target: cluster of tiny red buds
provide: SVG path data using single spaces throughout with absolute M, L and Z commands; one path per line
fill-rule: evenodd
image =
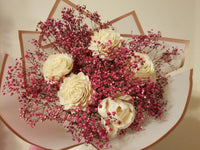
M 93 31 L 97 31 L 96 30 L 98 31 L 99 29 L 103 29 L 111 27 L 111 23 L 109 21 L 105 22 L 103 22 L 101 21 L 101 17 L 98 13 L 97 11 L 93 12 L 91 12 L 85 8 L 87 7 L 85 6 L 83 6 L 77 5 L 77 9 L 80 13 L 81 15 L 85 13 L 87 14 L 86 17 L 90 18 L 93 22 Z M 97 28 L 95 24 L 99 25 L 98 26 Z
M 180 58 L 182 51 L 183 53 L 182 49 L 179 49 L 175 47 L 166 48 L 165 45 L 165 43 L 160 41 L 160 38 L 162 38 L 161 33 L 159 30 L 157 34 L 153 32 L 153 30 L 150 31 L 148 31 L 148 35 L 133 36 L 131 40 L 128 45 L 129 45 L 129 49 L 134 51 L 144 53 L 150 55 L 153 53 L 153 57 L 151 58 L 154 64 L 154 66 L 158 75 L 165 76 L 166 73 L 165 69 L 161 69 L 164 65 L 165 67 L 167 63 L 168 64 L 168 68 L 172 71 L 176 70 L 177 68 L 175 64 L 173 64 L 173 60 L 176 60 Z
M 133 90 L 131 82 L 133 82 L 133 78 L 134 72 L 131 72 L 130 67 L 133 69 L 139 69 L 137 63 L 142 63 L 142 59 L 141 62 L 137 62 L 133 63 L 131 61 L 131 57 L 137 57 L 125 47 L 121 48 L 117 47 L 119 48 L 115 49 L 116 52 L 110 55 L 108 58 L 102 59 L 97 56 L 90 57 L 90 59 L 85 60 L 85 67 L 81 68 L 81 69 L 84 73 L 90 77 L 90 79 L 93 89 L 102 96 L 100 99 L 93 99 L 94 101 L 103 99 L 104 98 L 111 96 L 111 97 L 118 93 L 119 92 L 123 94 L 124 95 L 129 95 L 131 94 Z
M 24 72 L 23 72 L 21 59 L 16 59 L 16 62 L 14 66 L 9 66 L 8 69 L 7 73 L 6 80 L 4 83 L 3 88 L 3 95 L 7 94 L 5 93 L 10 93 L 11 96 L 15 94 L 20 94 L 22 88 L 23 89 L 25 87 L 24 76 Z
M 97 147 L 102 148 L 109 146 L 107 143 L 109 142 L 109 137 L 108 137 L 106 129 L 102 126 L 100 117 L 96 111 L 97 111 L 96 108 L 97 107 L 89 106 L 86 111 L 83 111 L 80 109 L 81 107 L 74 109 L 72 111 L 67 117 L 67 122 L 65 127 L 69 133 L 70 131 L 73 137 L 73 140 L 75 140 L 79 142 L 92 143 L 96 145 Z

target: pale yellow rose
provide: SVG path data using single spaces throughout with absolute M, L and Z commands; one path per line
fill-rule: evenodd
M 95 34 L 92 37 L 89 49 L 93 51 L 93 55 L 99 55 L 100 58 L 104 58 L 108 56 L 109 55 L 105 52 L 107 51 L 111 52 L 107 49 L 111 48 L 112 48 L 112 49 L 117 47 L 120 46 L 121 41 L 120 36 L 120 34 L 110 29 L 102 29 L 93 33 Z
M 130 69 L 135 72 L 134 78 L 141 78 L 143 80 L 147 80 L 149 76 L 152 80 L 155 80 L 156 76 L 156 75 L 153 62 L 152 61 L 147 54 L 146 54 L 135 52 L 135 56 L 136 55 L 140 56 L 136 58 L 134 57 L 131 58 L 131 62 L 133 63 L 134 61 L 138 61 L 140 57 L 141 59 L 142 57 L 143 62 L 144 61 L 146 62 L 142 65 L 139 63 L 137 63 L 138 67 L 139 67 L 139 71 L 138 71 L 135 69 Z
M 51 80 L 53 77 L 55 81 L 59 80 L 62 76 L 68 74 L 72 70 L 73 66 L 73 60 L 71 56 L 67 54 L 57 54 L 53 55 L 50 55 L 44 63 L 43 66 L 43 74 L 46 80 Z
M 88 105 L 89 100 L 91 103 L 91 95 L 93 91 L 90 85 L 89 77 L 88 77 L 81 72 L 76 75 L 77 74 L 72 74 L 68 77 L 65 78 L 63 83 L 61 84 L 60 89 L 58 92 L 58 94 L 59 100 L 61 105 L 64 105 L 65 110 L 76 108 L 80 105 L 82 110 L 85 110 Z
M 112 124 L 106 125 L 106 121 L 103 117 L 101 120 L 101 121 L 107 131 L 109 136 L 111 137 L 115 137 L 116 133 L 117 135 L 118 129 L 118 128 L 111 123 Z
M 135 115 L 135 110 L 133 104 L 132 105 L 129 101 L 132 97 L 128 95 L 125 96 L 121 96 L 116 98 L 115 97 L 113 101 L 111 97 L 110 97 L 103 99 L 98 108 L 98 112 L 101 116 L 103 121 L 102 122 L 105 126 L 106 129 L 111 137 L 115 136 L 119 128 L 120 129 L 124 129 L 130 126 L 130 124 L 134 121 Z M 110 125 L 105 125 L 106 121 L 104 120 L 109 119 L 110 119 Z M 112 131 L 110 131 L 110 128 L 112 128 Z

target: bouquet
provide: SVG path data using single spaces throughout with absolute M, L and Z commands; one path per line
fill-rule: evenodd
M 39 22 L 36 31 L 31 33 L 37 36 L 25 41 L 27 45 L 23 45 L 22 31 L 19 32 L 20 36 L 22 52 L 22 58 L 16 60 L 14 65 L 9 65 L 8 70 L 3 83 L 2 94 L 11 96 L 16 95 L 20 106 L 20 117 L 24 119 L 31 127 L 35 128 L 39 122 L 51 121 L 61 125 L 67 133 L 71 133 L 71 139 L 80 143 L 84 143 L 91 144 L 100 149 L 107 148 L 111 148 L 116 144 L 111 142 L 115 139 L 131 135 L 137 134 L 150 119 L 162 120 L 167 110 L 167 106 L 168 98 L 165 93 L 168 86 L 170 76 L 168 73 L 177 69 L 183 65 L 183 61 L 181 59 L 185 53 L 184 49 L 172 46 L 168 43 L 170 40 L 162 37 L 160 32 L 149 31 L 146 36 L 140 28 L 141 35 L 129 34 L 121 34 L 115 26 L 119 18 L 110 22 L 102 22 L 100 16 L 97 12 L 91 12 L 84 6 L 75 5 L 69 1 L 66 1 L 70 8 L 63 7 L 59 19 L 51 17 L 44 22 Z M 134 13 L 133 17 L 137 17 Z M 128 16 L 128 14 L 122 17 Z

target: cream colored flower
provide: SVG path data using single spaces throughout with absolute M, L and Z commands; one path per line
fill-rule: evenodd
M 89 101 L 91 101 L 91 95 L 93 90 L 92 89 L 90 85 L 89 77 L 88 77 L 81 72 L 76 75 L 77 74 L 72 74 L 68 77 L 65 78 L 63 83 L 61 84 L 60 89 L 58 93 L 59 100 L 61 105 L 64 105 L 65 110 L 72 109 L 77 107 L 80 105 L 82 110 L 85 110 L 87 106 Z
M 127 95 L 125 96 L 116 97 L 113 101 L 111 97 L 106 98 L 100 103 L 98 108 L 98 112 L 101 116 L 103 121 L 102 121 L 110 136 L 115 136 L 119 128 L 120 129 L 124 129 L 130 126 L 130 124 L 134 121 L 135 115 L 135 110 L 133 106 L 129 101 L 132 97 Z M 105 125 L 105 120 L 110 118 L 110 123 L 109 125 Z M 112 131 L 108 130 L 112 127 Z
M 111 123 L 112 124 L 106 125 L 106 123 L 105 119 L 101 118 L 103 119 L 101 121 L 107 131 L 109 136 L 114 137 L 115 137 L 116 133 L 117 135 L 118 129 L 118 128 Z
M 43 74 L 46 80 L 51 80 L 53 77 L 55 81 L 59 80 L 62 76 L 67 74 L 72 70 L 73 66 L 73 60 L 71 56 L 67 54 L 57 54 L 53 55 L 50 55 L 44 63 L 43 66 Z
M 138 78 L 137 77 L 142 79 L 143 80 L 147 80 L 149 76 L 152 80 L 155 80 L 156 76 L 156 75 L 153 62 L 152 61 L 147 54 L 139 53 L 137 52 L 134 54 L 140 56 L 136 58 L 134 57 L 132 57 L 131 62 L 133 63 L 134 61 L 138 61 L 140 57 L 141 59 L 142 57 L 143 62 L 144 61 L 146 62 L 142 65 L 139 63 L 137 63 L 138 66 L 140 70 L 138 71 L 135 69 L 133 69 L 131 70 L 135 72 L 134 78 Z
M 120 34 L 110 29 L 101 29 L 103 30 L 99 30 L 99 32 L 94 32 L 94 35 L 92 37 L 89 49 L 93 51 L 93 55 L 99 55 L 100 58 L 104 58 L 108 56 L 109 55 L 105 52 L 108 51 L 110 52 L 109 48 L 111 48 L 112 49 L 117 47 L 120 46 Z

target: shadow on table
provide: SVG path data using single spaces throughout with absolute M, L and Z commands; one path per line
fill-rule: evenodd
M 199 143 L 200 135 L 200 116 L 198 119 L 197 116 L 199 115 L 191 115 L 198 111 L 200 112 L 200 98 L 198 97 L 193 97 L 195 96 L 191 97 L 190 103 L 184 117 L 178 126 L 166 137 L 158 143 L 154 145 L 150 148 L 148 150 L 191 150 L 199 150 L 200 146 L 200 141 Z
M 15 135 L 11 130 L 7 128 L 1 120 L 0 121 L 0 150 L 27 150 L 29 148 L 29 144 L 24 142 Z
M 5 149 L 6 141 L 6 136 L 7 136 L 5 131 L 4 128 L 5 128 L 3 123 L 2 123 L 0 119 L 0 150 L 4 150 Z

